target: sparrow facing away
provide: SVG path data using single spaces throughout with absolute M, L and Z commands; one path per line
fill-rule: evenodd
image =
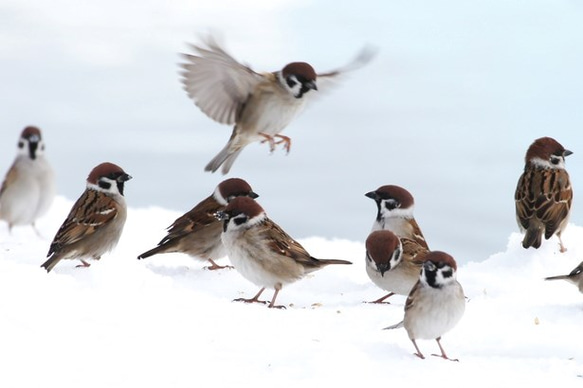
M 168 233 L 158 244 L 158 246 L 138 256 L 138 260 L 160 253 L 181 252 L 202 260 L 208 260 L 211 264 L 208 269 L 213 270 L 225 268 L 216 264 L 214 260 L 223 257 L 226 253 L 221 240 L 222 226 L 221 222 L 217 220 L 214 214 L 225 209 L 227 203 L 235 197 L 246 196 L 257 199 L 257 194 L 253 192 L 250 185 L 242 179 L 236 178 L 230 178 L 220 183 L 211 195 L 199 203 L 192 209 L 174 221 L 172 225 L 168 227 Z
M 384 290 L 390 293 L 376 300 L 368 303 L 389 303 L 383 301 L 395 294 L 404 295 L 409 295 L 411 290 L 418 280 L 422 265 L 425 257 L 429 251 L 414 240 L 403 238 L 399 239 L 394 233 L 388 230 L 378 230 L 370 233 L 365 243 L 366 249 L 366 271 L 369 277 L 375 285 Z
M 303 62 L 293 62 L 284 66 L 281 70 L 269 73 L 257 73 L 247 66 L 241 64 L 220 47 L 212 36 L 208 36 L 201 45 L 189 45 L 194 54 L 182 54 L 186 62 L 182 64 L 182 83 L 188 95 L 201 110 L 212 119 L 222 124 L 234 125 L 231 137 L 226 145 L 205 167 L 205 171 L 215 172 L 222 164 L 222 174 L 228 173 L 235 160 L 245 146 L 255 141 L 268 142 L 272 152 L 277 144 L 284 143 L 284 148 L 289 152 L 291 141 L 289 137 L 280 134 L 283 130 L 303 109 L 310 92 L 326 85 L 327 81 L 335 79 L 342 73 L 358 68 L 370 60 L 373 53 L 369 50 L 363 50 L 358 57 L 344 68 L 318 75 L 310 64 Z
M 583 261 L 578 266 L 573 269 L 568 275 L 563 275 L 548 277 L 545 278 L 545 280 L 565 280 L 573 284 L 579 288 L 579 292 L 583 293 Z
M 419 279 L 411 291 L 406 302 L 404 320 L 398 324 L 385 328 L 392 329 L 404 326 L 416 350 L 415 355 L 423 359 L 425 358 L 416 344 L 416 339 L 436 339 L 442 355 L 432 354 L 449 360 L 440 342 L 442 335 L 451 330 L 463 316 L 465 309 L 465 297 L 462 287 L 456 279 L 457 266 L 453 257 L 446 253 L 438 251 L 432 251 L 427 254 L 424 261 Z
M 117 245 L 125 223 L 127 214 L 126 203 L 124 197 L 124 183 L 132 178 L 120 167 L 111 163 L 102 163 L 95 167 L 90 173 L 87 179 L 86 189 L 73 206 L 69 214 L 56 234 L 47 254 L 48 260 L 40 266 L 50 272 L 61 259 L 80 259 L 82 267 L 89 267 L 89 263 L 81 258 L 85 257 L 99 260 L 103 254 L 111 250 Z
M 314 258 L 296 241 L 292 238 L 275 223 L 269 219 L 261 206 L 255 201 L 249 197 L 237 197 L 232 200 L 223 211 L 217 212 L 216 217 L 223 222 L 223 228 L 222 239 L 229 257 L 235 268 L 243 277 L 262 288 L 252 299 L 236 299 L 236 301 L 267 303 L 259 300 L 259 296 L 267 288 L 273 288 L 275 291 L 269 307 L 284 308 L 275 304 L 276 297 L 284 285 L 297 281 L 310 273 L 330 264 L 353 264 L 345 260 L 323 260 Z
M 515 200 L 516 216 L 519 227 L 525 234 L 522 244 L 524 248 L 533 247 L 537 249 L 541 246 L 543 233 L 546 240 L 555 234 L 559 237 L 560 252 L 566 251 L 561 239 L 561 234 L 567 226 L 573 197 L 573 192 L 568 173 L 565 169 L 565 157 L 573 153 L 550 137 L 543 137 L 535 140 L 529 148 L 526 154 L 524 171 L 518 182 L 515 194 Z
M 386 185 L 378 188 L 377 190 L 366 193 L 365 196 L 374 200 L 377 206 L 377 216 L 372 227 L 372 231 L 381 230 L 390 230 L 398 237 L 412 239 L 424 248 L 429 248 L 420 228 L 415 219 L 413 214 L 414 206 L 414 199 L 410 192 L 400 186 L 392 185 Z
M 12 165 L 8 171 L 0 190 L 0 219 L 6 220 L 10 231 L 14 225 L 32 225 L 36 232 L 35 221 L 46 213 L 52 204 L 56 191 L 54 172 L 44 155 L 45 146 L 39 128 L 32 126 L 27 126 L 22 132 L 18 144 L 18 153 Z

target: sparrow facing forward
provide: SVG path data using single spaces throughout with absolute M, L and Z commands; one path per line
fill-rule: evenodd
M 420 228 L 415 219 L 413 214 L 414 206 L 414 199 L 410 192 L 400 186 L 392 185 L 386 185 L 378 188 L 377 190 L 366 193 L 365 196 L 374 200 L 377 206 L 377 216 L 372 227 L 372 231 L 381 230 L 391 230 L 398 238 L 407 238 L 413 240 L 422 247 L 429 248 Z
M 81 258 L 85 257 L 97 260 L 105 253 L 113 249 L 117 244 L 121 235 L 126 219 L 127 211 L 124 196 L 124 183 L 132 178 L 118 166 L 111 163 L 102 163 L 95 167 L 89 174 L 85 191 L 76 202 L 54 238 L 47 255 L 48 260 L 40 266 L 50 272 L 61 259 L 80 259 L 83 267 L 91 265 Z
M 515 200 L 516 216 L 519 227 L 525 234 L 522 244 L 524 248 L 533 247 L 537 249 L 541 246 L 543 234 L 547 240 L 555 234 L 559 237 L 560 252 L 566 251 L 561 239 L 561 235 L 568 223 L 573 197 L 573 193 L 568 173 L 565 169 L 565 157 L 573 153 L 550 137 L 543 137 L 534 141 L 526 153 L 524 171 L 518 182 L 515 194 Z
M 573 269 L 569 274 L 549 277 L 546 277 L 545 280 L 565 280 L 573 284 L 579 288 L 579 292 L 583 293 L 583 261 L 578 266 Z
M 235 299 L 238 301 L 267 303 L 259 300 L 259 296 L 267 288 L 273 288 L 275 291 L 269 307 L 284 308 L 275 304 L 276 297 L 284 285 L 297 281 L 310 273 L 330 264 L 353 264 L 344 260 L 321 260 L 313 257 L 296 241 L 292 238 L 275 223 L 267 217 L 266 213 L 258 203 L 249 197 L 237 197 L 232 200 L 223 211 L 217 212 L 216 217 L 223 222 L 222 240 L 225 246 L 228 255 L 236 270 L 240 272 L 243 277 L 261 287 L 260 291 L 252 299 Z
M 22 131 L 18 144 L 18 153 L 12 165 L 8 171 L 0 190 L 0 219 L 6 220 L 10 231 L 14 225 L 32 225 L 35 229 L 35 221 L 46 213 L 52 204 L 56 190 L 54 173 L 44 154 L 45 147 L 40 131 L 37 127 L 29 126 Z
M 392 329 L 404 326 L 416 350 L 415 355 L 423 359 L 425 358 L 416 344 L 416 339 L 436 339 L 442 355 L 435 355 L 449 360 L 440 342 L 442 335 L 449 331 L 459 322 L 465 311 L 465 297 L 462 287 L 456 279 L 457 266 L 453 257 L 446 253 L 438 251 L 433 251 L 426 254 L 419 279 L 411 291 L 406 302 L 404 320 L 398 324 L 386 328 Z
M 341 69 L 318 75 L 310 64 L 303 62 L 291 62 L 278 71 L 267 73 L 258 73 L 237 61 L 218 45 L 212 36 L 208 36 L 201 45 L 189 45 L 195 54 L 182 54 L 186 62 L 182 64 L 182 82 L 188 95 L 201 110 L 212 119 L 222 124 L 234 125 L 232 134 L 227 144 L 205 167 L 205 171 L 215 172 L 222 164 L 222 174 L 228 173 L 235 160 L 245 146 L 255 141 L 268 142 L 272 152 L 276 144 L 284 143 L 284 148 L 289 152 L 291 142 L 290 138 L 279 134 L 303 110 L 308 96 L 318 89 L 317 85 L 338 77 L 342 73 L 359 67 L 370 60 L 372 52 L 364 50 L 353 62 Z
M 225 268 L 216 264 L 214 260 L 223 257 L 226 253 L 221 240 L 222 226 L 221 222 L 217 220 L 214 214 L 225 209 L 227 203 L 235 197 L 246 196 L 257 199 L 257 194 L 253 192 L 250 185 L 242 179 L 236 178 L 230 178 L 220 183 L 211 195 L 199 203 L 192 209 L 174 221 L 172 225 L 168 227 L 168 234 L 159 242 L 158 246 L 138 256 L 138 260 L 160 253 L 181 252 L 202 260 L 207 260 L 211 263 L 210 270 Z
M 429 252 L 426 247 L 420 245 L 414 240 L 403 238 L 399 239 L 394 233 L 388 230 L 378 230 L 370 233 L 365 243 L 366 249 L 366 271 L 369 277 L 375 285 L 384 290 L 390 293 L 376 300 L 368 303 L 383 303 L 386 299 L 395 294 L 404 295 L 408 295 L 413 287 L 419 279 L 419 275 L 425 256 Z

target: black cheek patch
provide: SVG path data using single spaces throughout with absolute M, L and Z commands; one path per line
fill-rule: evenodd
M 111 187 L 111 183 L 104 181 L 100 181 L 102 180 L 98 181 L 98 186 L 103 189 L 105 190 L 109 190 Z
M 436 281 L 436 271 L 429 271 L 425 270 L 425 275 L 428 285 L 432 287 L 433 288 L 440 288 L 441 286 Z
M 452 269 L 447 269 L 449 270 L 444 270 L 443 269 L 442 274 L 444 278 L 449 278 L 453 276 L 453 272 Z

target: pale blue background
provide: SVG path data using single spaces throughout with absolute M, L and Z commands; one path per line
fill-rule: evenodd
M 365 241 L 376 212 L 373 202 L 363 194 L 384 184 L 398 184 L 409 189 L 417 199 L 416 216 L 432 248 L 448 251 L 460 261 L 481 260 L 503 249 L 510 233 L 517 230 L 514 215 L 513 195 L 527 146 L 538 136 L 552 136 L 575 153 L 566 160 L 576 192 L 572 222 L 583 225 L 578 203 L 582 177 L 583 5 L 577 1 L 463 1 L 203 1 L 36 1 L 3 0 L 0 5 L 0 174 L 4 174 L 14 157 L 17 138 L 24 125 L 35 124 L 44 131 L 47 153 L 58 174 L 59 193 L 75 200 L 84 188 L 84 179 L 93 165 L 108 160 L 119 164 L 135 178 L 127 186 L 126 196 L 130 207 L 160 206 L 183 212 L 211 193 L 224 176 L 203 172 L 203 166 L 224 146 L 232 129 L 208 120 L 185 95 L 177 78 L 179 54 L 200 32 L 219 31 L 230 53 L 259 71 L 278 69 L 290 61 L 305 60 L 322 72 L 344 64 L 366 43 L 379 48 L 377 59 L 318 100 L 284 132 L 294 140 L 289 156 L 280 151 L 270 156 L 266 146 L 248 146 L 229 175 L 245 178 L 252 184 L 268 214 L 294 237 L 320 236 Z

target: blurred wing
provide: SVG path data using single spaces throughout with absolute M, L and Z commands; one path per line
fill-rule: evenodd
M 340 81 L 346 73 L 359 69 L 370 62 L 376 55 L 378 51 L 377 49 L 371 46 L 365 46 L 356 56 L 351 62 L 340 68 L 325 73 L 317 74 L 317 81 L 318 91 L 326 91 L 330 89 Z
M 4 180 L 0 189 L 0 196 L 4 193 L 8 186 L 10 186 L 15 180 L 16 182 L 17 175 L 17 171 L 14 164 L 13 164 L 7 173 L 7 174 Z
M 73 244 L 94 233 L 102 227 L 112 221 L 118 215 L 118 205 L 111 197 L 95 190 L 86 190 L 81 197 L 77 200 L 68 216 L 58 231 L 51 245 L 47 256 L 49 256 L 54 252 L 60 250 L 61 247 Z
M 182 54 L 186 62 L 180 65 L 185 70 L 181 71 L 183 85 L 188 95 L 203 112 L 217 122 L 225 124 L 234 124 L 242 107 L 258 83 L 262 81 L 263 76 L 238 62 L 221 48 L 211 35 L 204 39 L 204 46 L 190 45 L 195 54 Z

